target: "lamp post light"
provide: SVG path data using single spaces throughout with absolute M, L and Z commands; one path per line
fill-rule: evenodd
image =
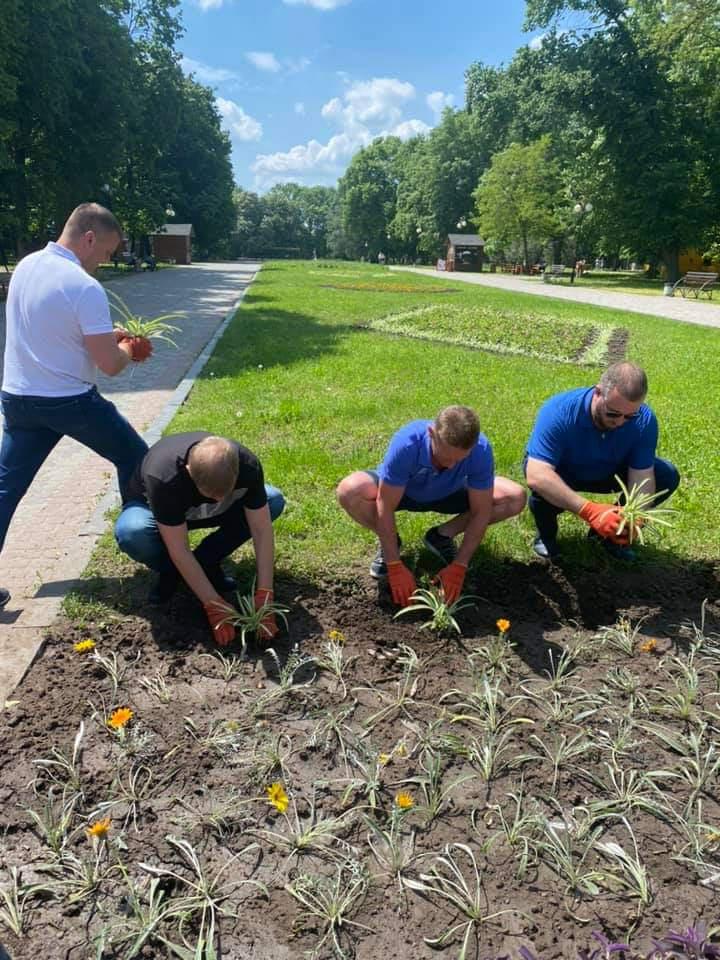
M 573 207 L 573 212 L 577 219 L 577 226 L 575 238 L 575 264 L 572 271 L 571 282 L 574 282 L 575 276 L 582 276 L 584 271 L 585 261 L 579 257 L 578 242 L 578 237 L 584 217 L 593 211 L 593 204 L 589 201 L 584 201 L 580 200 L 575 203 Z
M 165 210 L 165 214 L 169 219 L 174 218 L 175 214 L 175 210 L 173 208 L 171 204 L 168 204 Z
M 458 229 L 464 229 L 467 225 L 467 220 L 463 217 L 461 217 L 458 221 L 456 225 Z

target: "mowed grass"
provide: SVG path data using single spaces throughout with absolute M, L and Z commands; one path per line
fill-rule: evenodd
M 335 503 L 334 488 L 344 474 L 377 465 L 393 432 L 407 420 L 432 416 L 448 403 L 473 405 L 494 448 L 497 472 L 521 480 L 521 459 L 539 404 L 553 393 L 596 382 L 602 367 L 585 367 L 383 334 L 362 328 L 384 316 L 438 303 L 422 287 L 437 282 L 414 275 L 412 293 L 325 289 L 335 271 L 309 263 L 266 263 L 197 384 L 167 432 L 206 429 L 238 439 L 261 457 L 267 479 L 283 489 L 289 505 L 276 527 L 279 566 L 295 574 L 340 575 L 371 556 L 372 536 L 351 523 Z M 673 526 L 650 558 L 717 558 L 719 545 L 718 523 L 717 436 L 712 412 L 720 395 L 719 331 L 657 318 L 551 300 L 468 286 L 452 297 L 453 306 L 543 315 L 546 331 L 569 322 L 624 327 L 630 331 L 627 355 L 647 368 L 651 386 L 650 401 L 661 421 L 660 453 L 676 461 L 682 474 L 682 487 L 671 503 L 678 511 Z M 527 512 L 518 520 L 492 528 L 475 559 L 479 565 L 508 557 L 527 558 L 534 527 Z M 572 560 L 590 559 L 583 524 L 571 517 L 562 521 Z M 402 513 L 400 523 L 410 559 L 431 519 Z M 343 281 L 377 279 L 378 266 L 341 264 L 336 268 Z M 591 562 L 607 562 L 593 550 Z

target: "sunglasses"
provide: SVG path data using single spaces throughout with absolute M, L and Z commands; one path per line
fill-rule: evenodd
M 612 419 L 619 419 L 621 418 L 627 421 L 635 420 L 640 415 L 637 412 L 633 414 L 628 415 L 620 412 L 608 410 L 606 407 L 604 414 L 607 418 Z

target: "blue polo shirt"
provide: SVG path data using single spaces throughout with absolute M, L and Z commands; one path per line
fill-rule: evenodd
M 417 502 L 427 503 L 439 500 L 456 492 L 468 488 L 479 490 L 492 489 L 494 482 L 494 460 L 491 445 L 484 435 L 480 433 L 476 445 L 469 451 L 467 456 L 449 469 L 439 469 L 433 465 L 431 455 L 431 443 L 428 427 L 433 424 L 433 420 L 418 420 L 408 423 L 396 432 L 378 469 L 379 477 L 388 485 L 405 487 L 405 494 Z
M 611 477 L 623 468 L 644 470 L 653 468 L 658 437 L 657 419 L 649 406 L 642 404 L 635 419 L 625 421 L 621 427 L 603 432 L 594 424 L 590 411 L 594 388 L 577 388 L 552 397 L 540 408 L 527 448 L 528 456 L 551 464 L 562 478 L 571 480 L 582 490 L 582 483 L 591 483 Z

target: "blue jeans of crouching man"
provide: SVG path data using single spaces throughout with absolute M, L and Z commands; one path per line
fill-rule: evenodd
M 546 544 L 552 544 L 556 539 L 558 531 L 558 516 L 564 511 L 545 500 L 532 490 L 528 499 L 528 506 L 535 520 L 539 537 Z M 663 458 L 656 458 L 654 464 L 656 487 L 658 494 L 655 499 L 654 506 L 658 506 L 672 495 L 680 483 L 679 472 L 673 463 Z M 617 493 L 621 490 L 614 475 L 589 484 L 558 470 L 558 475 L 572 490 L 587 493 Z M 626 466 L 618 467 L 617 474 L 627 485 L 628 470 Z M 523 466 L 526 473 L 527 461 L 526 455 Z
M 144 501 L 133 500 L 126 503 L 116 522 L 114 532 L 119 548 L 133 559 L 144 564 L 159 573 L 168 573 L 174 568 L 161 537 L 154 515 Z M 216 567 L 221 561 L 249 539 L 251 535 L 242 503 L 238 500 L 227 510 L 220 514 L 200 520 L 187 522 L 189 529 L 216 527 L 215 531 L 204 538 L 194 551 L 195 558 L 206 569 Z M 265 487 L 271 519 L 273 523 L 281 514 L 286 503 L 281 491 L 267 483 Z

